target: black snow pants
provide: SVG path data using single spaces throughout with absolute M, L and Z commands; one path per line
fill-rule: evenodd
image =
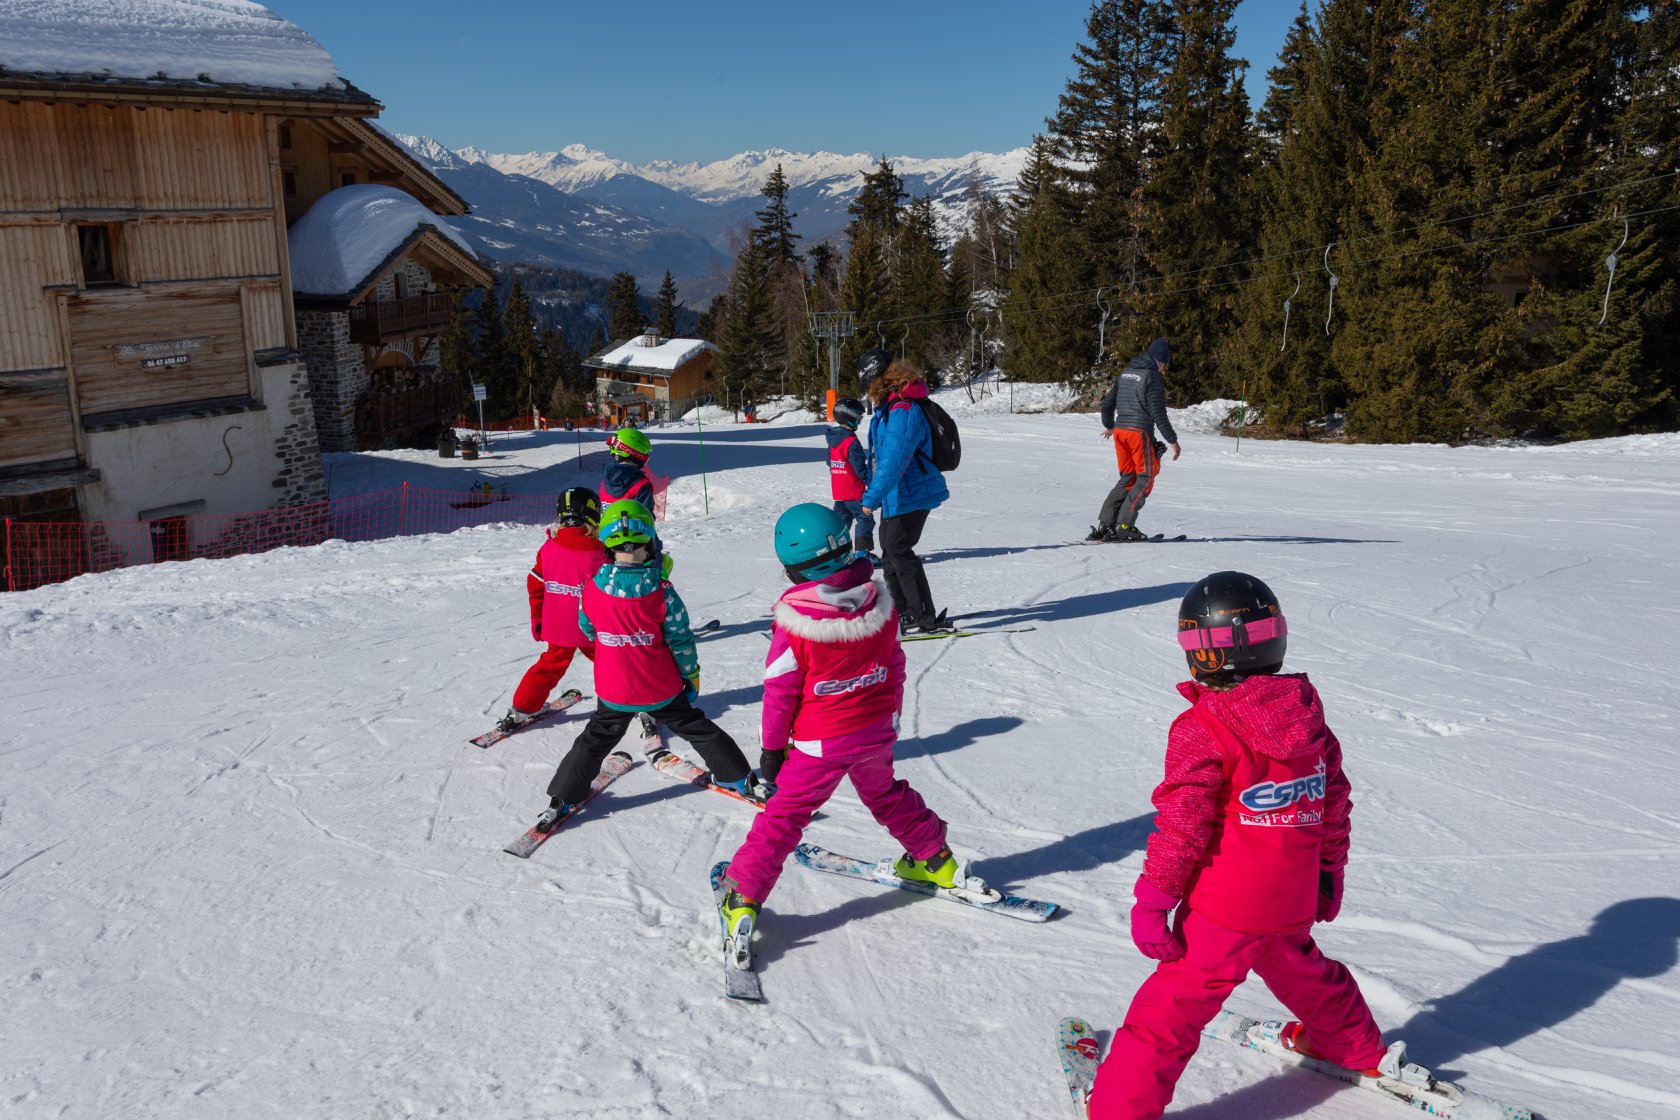
M 586 796 L 606 757 L 618 744 L 627 728 L 640 713 L 619 710 L 600 705 L 559 765 L 547 791 L 549 795 L 567 803 L 578 803 Z M 680 694 L 667 704 L 648 713 L 663 726 L 695 747 L 717 782 L 735 782 L 749 773 L 750 765 L 734 740 Z

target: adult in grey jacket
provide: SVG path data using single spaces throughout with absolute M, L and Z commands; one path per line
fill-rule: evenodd
M 1096 541 L 1134 541 L 1146 538 L 1136 527 L 1136 518 L 1150 492 L 1161 464 L 1153 432 L 1157 429 L 1171 448 L 1174 461 L 1180 456 L 1180 448 L 1165 407 L 1163 375 L 1171 358 L 1168 340 L 1164 337 L 1155 339 L 1144 353 L 1130 360 L 1102 400 L 1101 415 L 1105 436 L 1114 442 L 1120 478 L 1103 503 L 1098 522 L 1086 539 Z

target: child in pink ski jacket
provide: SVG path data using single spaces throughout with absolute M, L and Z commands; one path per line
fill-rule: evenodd
M 1178 686 L 1192 707 L 1176 719 L 1169 734 L 1164 780 L 1152 795 L 1158 811 L 1131 913 L 1131 935 L 1140 952 L 1162 963 L 1138 991 L 1098 1073 L 1088 1106 L 1091 1120 L 1152 1120 L 1162 1115 L 1207 1023 L 1217 1014 L 1227 995 L 1253 970 L 1297 1019 L 1283 1030 L 1283 1045 L 1347 1068 L 1373 1073 L 1385 1053 L 1380 1033 L 1350 972 L 1321 953 L 1310 936 L 1313 921 L 1332 921 L 1339 910 L 1349 843 L 1350 797 L 1339 744 L 1326 724 L 1319 697 L 1304 674 L 1280 675 L 1287 629 L 1276 598 L 1263 582 L 1239 572 L 1220 572 L 1204 578 L 1185 596 L 1179 611 L 1179 638 L 1195 679 Z
M 905 666 L 894 608 L 872 579 L 873 566 L 867 556 L 855 555 L 844 522 L 832 509 L 808 502 L 786 511 L 776 526 L 776 553 L 795 584 L 774 606 L 772 639 L 764 676 L 761 773 L 777 788 L 728 867 L 723 912 L 732 934 L 742 916 L 755 918 L 814 813 L 833 793 L 842 778 L 849 778 L 865 806 L 905 849 L 895 869 L 902 876 L 953 885 L 959 867 L 945 844 L 946 826 L 909 784 L 893 774 L 893 753 L 904 690 Z
M 582 633 L 578 623 L 583 587 L 608 560 L 605 549 L 595 536 L 601 507 L 594 491 L 584 487 L 573 487 L 560 496 L 557 503 L 557 522 L 550 530 L 527 577 L 532 639 L 546 645 L 536 662 L 527 669 L 515 691 L 509 711 L 498 724 L 498 730 L 511 731 L 541 714 L 551 693 L 579 652 L 593 661 L 595 649 L 593 640 Z

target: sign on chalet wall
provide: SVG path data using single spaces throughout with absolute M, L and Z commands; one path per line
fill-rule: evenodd
M 213 339 L 207 335 L 181 339 L 115 344 L 110 347 L 113 361 L 121 363 L 135 363 L 142 369 L 165 369 L 190 365 L 194 353 L 213 350 Z

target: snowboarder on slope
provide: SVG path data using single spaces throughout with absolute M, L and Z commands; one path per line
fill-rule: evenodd
M 874 553 L 874 520 L 872 515 L 863 511 L 861 499 L 869 483 L 869 468 L 864 446 L 855 433 L 865 412 L 862 402 L 853 398 L 843 398 L 834 405 L 834 422 L 826 427 L 833 508 L 843 522 L 856 551 Z
M 1155 441 L 1153 431 L 1157 427 L 1177 460 L 1181 450 L 1165 409 L 1163 375 L 1171 357 L 1167 338 L 1156 338 L 1144 354 L 1134 357 L 1118 375 L 1100 404 L 1105 437 L 1113 439 L 1120 477 L 1103 503 L 1098 522 L 1086 539 L 1093 541 L 1139 541 L 1147 536 L 1136 528 L 1136 520 L 1160 469 L 1160 445 Z
M 1340 909 L 1351 805 L 1338 741 L 1326 725 L 1320 699 L 1304 674 L 1281 675 L 1287 628 L 1277 599 L 1262 581 L 1237 571 L 1205 576 L 1185 595 L 1179 610 L 1179 637 L 1193 680 L 1177 686 L 1192 706 L 1175 720 L 1169 733 L 1164 780 L 1152 795 L 1158 812 L 1131 913 L 1131 935 L 1140 952 L 1161 962 L 1139 989 L 1098 1073 L 1088 1106 L 1091 1120 L 1153 1120 L 1161 1116 L 1205 1026 L 1217 1014 L 1226 996 L 1254 970 L 1297 1019 L 1282 1031 L 1286 1047 L 1374 1077 L 1384 1052 L 1381 1034 L 1349 970 L 1320 953 L 1310 934 L 1313 921 L 1333 921 Z
M 895 609 L 872 579 L 871 561 L 854 552 L 839 514 L 814 502 L 787 509 L 775 525 L 775 552 L 793 586 L 773 606 L 773 627 L 764 680 L 761 771 L 777 788 L 728 867 L 720 910 L 731 939 L 750 936 L 758 914 L 816 809 L 828 800 L 843 777 L 849 778 L 864 805 L 906 850 L 893 869 L 901 877 L 952 887 L 966 878 L 945 842 L 946 825 L 907 782 L 894 776 L 893 754 L 905 678 L 905 658 L 898 638 Z
M 554 687 L 566 673 L 577 651 L 593 661 L 595 649 L 593 642 L 583 635 L 578 620 L 583 586 L 608 559 L 596 535 L 601 506 L 594 491 L 582 486 L 567 490 L 557 501 L 557 523 L 550 529 L 527 578 L 532 640 L 546 643 L 546 648 L 520 681 L 508 712 L 497 725 L 499 731 L 510 732 L 541 713 Z
M 624 500 L 604 509 L 598 534 L 611 559 L 584 583 L 578 623 L 583 635 L 595 644 L 594 675 L 597 709 L 548 784 L 551 803 L 536 827 L 547 832 L 584 798 L 602 763 L 638 713 L 645 712 L 693 745 L 710 769 L 714 783 L 750 797 L 764 797 L 760 783 L 735 741 L 695 706 L 699 695 L 699 665 L 686 607 L 664 575 L 651 514 L 637 502 Z
M 633 426 L 625 426 L 618 429 L 606 442 L 611 460 L 604 470 L 599 493 L 601 505 L 605 507 L 622 500 L 633 500 L 651 511 L 655 505 L 652 485 L 644 468 L 651 454 L 651 443 L 646 435 Z

